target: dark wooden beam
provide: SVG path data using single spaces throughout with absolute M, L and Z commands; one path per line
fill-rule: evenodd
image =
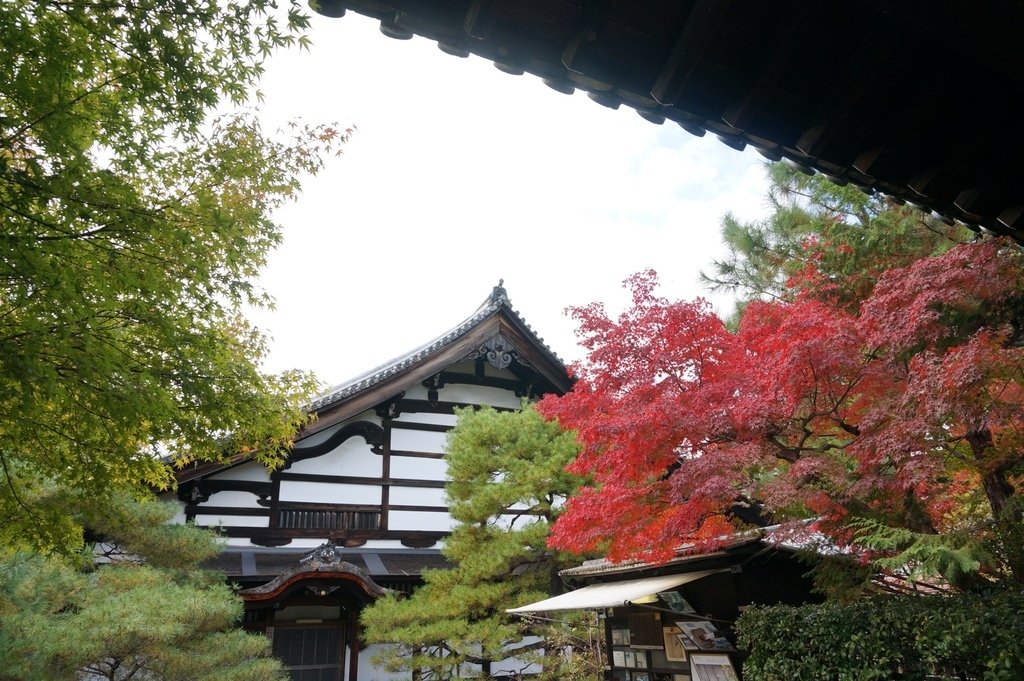
M 455 426 L 441 424 L 419 423 L 392 420 L 389 425 L 393 429 L 422 431 L 429 432 L 448 432 Z
M 470 37 L 480 40 L 484 40 L 490 37 L 498 16 L 498 11 L 501 5 L 501 0 L 473 0 L 463 20 L 463 28 Z
M 270 517 L 271 509 L 267 508 L 254 508 L 223 506 L 209 506 L 192 504 L 188 504 L 185 508 L 186 514 L 193 515 L 241 516 L 251 517 L 256 516 Z
M 317 474 L 305 474 L 282 472 L 279 477 L 283 481 L 316 482 L 338 484 L 349 484 L 377 486 L 382 485 L 391 485 L 411 487 L 438 488 L 444 488 L 445 481 L 439 481 L 416 479 L 395 478 L 387 477 L 379 478 L 359 476 L 348 476 Z
M 836 69 L 830 90 L 820 103 L 807 128 L 795 143 L 796 148 L 811 158 L 835 157 L 827 151 L 843 130 L 850 136 L 848 122 L 869 88 L 877 79 L 879 71 L 890 56 L 898 38 L 890 22 L 876 21 L 866 33 L 858 48 L 845 59 L 841 68 Z
M 391 456 L 416 458 L 437 459 L 443 459 L 446 455 L 442 452 L 429 452 L 406 450 L 391 450 Z
M 806 41 L 812 32 L 811 25 L 816 21 L 821 4 L 819 0 L 789 0 L 785 10 L 766 41 L 771 53 L 763 59 L 756 75 L 754 84 L 743 99 L 730 105 L 723 114 L 722 120 L 737 129 L 749 132 L 755 117 L 763 114 L 766 108 L 771 108 L 770 103 L 782 77 L 790 69 L 793 62 L 802 62 L 806 60 Z
M 674 105 L 679 99 L 707 49 L 717 37 L 718 30 L 725 20 L 734 0 L 696 0 L 675 42 L 650 91 L 651 96 L 661 105 Z

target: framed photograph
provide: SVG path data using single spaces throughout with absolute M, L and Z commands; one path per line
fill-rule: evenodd
M 625 662 L 624 667 L 635 668 L 636 664 L 635 657 L 635 652 L 628 650 L 624 652 Z
M 678 636 L 679 643 L 684 647 L 684 650 L 691 651 L 697 651 L 701 650 L 699 646 L 691 639 L 684 633 L 680 633 Z
M 646 672 L 632 672 L 632 681 L 650 681 L 650 674 Z
M 625 652 L 621 650 L 612 650 L 613 662 L 613 667 L 626 667 L 625 658 Z
M 629 645 L 634 648 L 651 649 L 661 649 L 663 645 L 662 636 L 662 622 L 659 613 L 630 613 L 629 618 Z
M 611 630 L 612 640 L 612 645 L 621 645 L 625 646 L 630 644 L 630 638 L 629 629 L 625 628 L 614 628 Z
M 738 676 L 728 656 L 719 654 L 698 654 L 690 655 L 691 674 L 693 681 L 738 681 Z
M 686 661 L 686 649 L 679 637 L 682 631 L 678 626 L 663 627 L 664 651 L 665 649 L 666 660 L 679 662 Z
M 658 592 L 659 598 L 672 610 L 676 612 L 687 613 L 695 613 L 695 610 L 678 591 Z
M 641 651 L 636 651 L 635 656 L 636 668 L 641 669 L 645 669 L 648 667 L 647 660 L 647 654 Z
M 735 651 L 734 647 L 725 637 L 721 635 L 710 621 L 676 621 L 677 625 L 696 647 L 695 649 L 705 651 Z

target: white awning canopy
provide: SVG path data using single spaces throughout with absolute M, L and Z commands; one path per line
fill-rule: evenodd
M 710 570 L 699 572 L 661 576 L 625 581 L 596 584 L 520 607 L 505 610 L 514 614 L 523 613 L 583 609 L 599 609 L 625 606 L 644 598 L 700 579 L 707 576 L 725 570 Z

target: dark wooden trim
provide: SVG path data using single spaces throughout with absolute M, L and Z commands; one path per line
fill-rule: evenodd
M 383 429 L 384 435 L 382 453 L 382 478 L 380 528 L 386 531 L 389 527 L 390 495 L 390 490 L 389 486 L 383 484 L 383 480 L 389 479 L 391 474 L 391 432 L 393 424 L 393 419 L 386 419 L 383 423 Z M 396 406 L 400 410 L 400 403 Z
M 529 391 L 529 386 L 522 381 L 486 375 L 481 368 L 481 375 L 458 372 L 441 371 L 439 385 L 442 387 L 449 384 L 461 384 L 488 387 L 492 387 L 509 391 L 520 397 L 526 395 Z M 482 360 L 476 364 L 482 368 Z
M 393 504 L 389 508 L 394 511 L 426 512 L 438 512 L 449 513 L 449 506 L 406 505 L 397 505 Z
M 277 509 L 321 511 L 363 511 L 378 512 L 382 509 L 380 505 L 372 504 L 343 504 L 283 501 L 279 503 Z
M 350 651 L 348 677 L 349 681 L 358 681 L 358 661 L 360 649 L 360 633 L 358 617 L 353 617 L 345 628 L 345 632 L 348 638 L 346 642 Z
M 444 401 L 433 404 L 426 400 L 416 399 L 403 399 L 400 403 L 400 408 L 403 413 L 419 413 L 442 414 L 454 415 L 454 408 L 479 408 L 480 405 L 462 402 L 448 402 Z M 505 407 L 492 407 L 497 411 L 505 412 L 512 411 L 517 411 L 517 409 Z
M 376 530 L 340 530 L 318 529 L 296 529 L 223 526 L 220 530 L 226 537 L 258 539 L 282 540 L 286 543 L 295 538 L 317 538 L 332 539 L 339 544 L 344 541 L 391 540 L 439 540 L 449 535 L 449 531 Z
M 384 430 L 378 424 L 368 421 L 358 421 L 346 425 L 330 436 L 324 442 L 307 447 L 293 447 L 284 468 L 288 469 L 294 462 L 321 456 L 331 452 L 351 437 L 359 436 L 363 438 L 373 452 L 380 453 L 384 442 Z
M 440 424 L 420 423 L 396 421 L 391 421 L 389 426 L 393 429 L 410 430 L 416 430 L 430 432 L 442 432 L 446 433 L 451 430 L 455 426 Z
M 418 458 L 441 459 L 445 458 L 445 453 L 441 452 L 429 452 L 406 450 L 393 450 L 389 452 L 391 456 L 405 457 L 410 458 Z
M 428 537 L 407 537 L 401 539 L 401 543 L 405 546 L 413 548 L 426 548 L 432 546 L 437 543 L 437 539 L 432 539 Z
M 187 502 L 192 502 L 191 496 L 193 488 L 197 490 L 197 496 L 208 496 L 218 492 L 227 491 L 237 491 L 248 492 L 260 496 L 269 495 L 272 490 L 272 482 L 222 479 L 204 479 L 181 484 L 178 490 L 178 499 Z
M 270 518 L 270 527 L 278 527 L 280 515 L 278 511 L 278 506 L 280 498 L 281 476 L 282 471 L 278 470 L 271 474 L 273 486 L 269 504 L 271 513 Z
M 379 486 L 386 485 L 392 485 L 412 487 L 420 487 L 443 488 L 446 481 L 440 481 L 417 479 L 391 478 L 386 477 L 380 478 L 353 476 L 343 476 L 319 474 L 304 474 L 283 472 L 279 474 L 281 481 L 315 482 L 338 484 L 349 484 Z
M 186 514 L 191 512 L 193 516 L 198 515 L 248 516 L 269 516 L 271 512 L 271 508 L 253 508 L 222 506 L 213 506 L 193 505 L 191 504 L 186 507 Z
M 307 568 L 297 568 L 289 575 L 287 570 L 265 585 L 243 590 L 240 595 L 245 603 L 264 603 L 277 601 L 288 595 L 293 586 L 307 581 L 320 582 L 340 582 L 352 584 L 368 599 L 374 599 L 382 595 L 383 591 L 365 572 L 353 565 L 341 562 L 337 571 L 319 570 L 311 571 Z

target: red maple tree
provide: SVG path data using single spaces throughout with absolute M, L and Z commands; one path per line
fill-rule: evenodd
M 991 239 L 885 272 L 859 306 L 831 306 L 810 290 L 788 302 L 751 302 L 736 333 L 730 332 L 706 301 L 671 302 L 656 295 L 657 277 L 651 270 L 629 278 L 633 305 L 614 320 L 599 303 L 571 309 L 588 361 L 573 368 L 580 381 L 568 395 L 543 399 L 540 411 L 577 432 L 584 449 L 570 470 L 592 476 L 594 483 L 570 500 L 549 541 L 555 547 L 580 551 L 603 549 L 610 559 L 667 560 L 684 543 L 710 548 L 739 527 L 733 510 L 739 502 L 758 506 L 778 521 L 816 519 L 801 526 L 843 544 L 857 540 L 856 521 L 865 519 L 918 536 L 965 537 L 986 542 L 978 568 L 1024 581 L 1024 541 L 1020 537 L 1022 505 L 1016 494 L 1024 468 L 1024 259 L 1016 243 Z

